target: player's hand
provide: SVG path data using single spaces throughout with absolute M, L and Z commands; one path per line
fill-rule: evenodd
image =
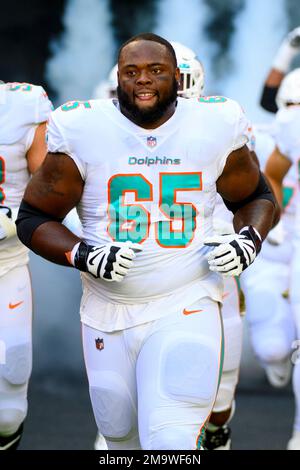
M 297 27 L 288 34 L 283 41 L 280 46 L 274 58 L 273 62 L 272 67 L 286 74 L 288 71 L 293 60 L 300 51 L 300 27 Z
M 12 217 L 12 212 L 10 208 L 6 206 L 0 205 L 0 242 L 13 236 L 16 234 L 16 226 L 14 221 Z
M 115 242 L 100 246 L 90 246 L 83 242 L 79 246 L 74 258 L 74 266 L 83 271 L 88 272 L 96 278 L 100 278 L 109 282 L 113 281 L 120 282 L 124 279 L 129 270 L 133 265 L 133 260 L 138 252 L 142 251 L 141 245 L 129 241 L 125 242 Z
M 300 26 L 298 27 L 297 27 L 288 34 L 286 39 L 291 47 L 295 48 L 300 50 Z
M 238 276 L 253 262 L 260 250 L 262 241 L 260 236 L 256 229 L 251 226 L 242 228 L 239 234 L 225 235 L 207 237 L 204 241 L 204 245 L 216 247 L 209 254 L 207 258 L 208 260 L 210 271 L 218 272 L 224 276 Z

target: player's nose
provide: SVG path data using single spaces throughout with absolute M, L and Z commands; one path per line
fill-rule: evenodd
M 136 84 L 142 85 L 146 85 L 147 84 L 152 83 L 152 77 L 148 70 L 142 70 L 138 77 L 136 81 Z

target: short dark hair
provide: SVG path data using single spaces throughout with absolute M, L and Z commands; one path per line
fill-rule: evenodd
M 139 34 L 134 36 L 127 40 L 120 48 L 118 54 L 118 61 L 119 63 L 120 56 L 123 49 L 126 46 L 132 42 L 138 41 L 142 40 L 151 41 L 164 45 L 168 50 L 172 58 L 175 67 L 177 67 L 177 61 L 175 51 L 170 42 L 165 39 L 164 38 L 153 33 L 141 33 Z

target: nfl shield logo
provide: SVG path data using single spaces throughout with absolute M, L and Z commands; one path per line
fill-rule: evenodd
M 147 143 L 148 147 L 151 147 L 152 148 L 156 146 L 157 145 L 157 141 L 156 137 L 149 136 L 151 137 L 147 137 Z
M 96 349 L 100 350 L 100 351 L 104 349 L 104 340 L 102 339 L 99 338 L 95 339 L 95 341 Z

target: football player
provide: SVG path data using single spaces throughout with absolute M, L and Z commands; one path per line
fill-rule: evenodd
M 266 168 L 266 174 L 273 186 L 278 201 L 282 200 L 282 181 L 292 166 L 299 172 L 300 138 L 300 68 L 298 68 L 288 74 L 284 79 L 279 90 L 277 99 L 279 110 L 276 116 L 276 129 L 275 138 L 276 146 L 267 163 Z M 300 268 L 300 239 L 299 235 L 300 223 L 300 209 L 299 190 L 297 196 L 297 208 L 294 235 L 291 246 L 292 254 L 292 264 L 290 280 L 290 300 L 297 331 L 297 336 L 299 339 L 300 331 L 300 301 L 299 290 Z M 293 386 L 296 402 L 296 411 L 293 434 L 288 444 L 288 450 L 300 450 L 300 368 L 299 361 L 296 357 L 293 373 Z
M 224 289 L 222 315 L 224 326 L 224 342 L 225 346 L 223 372 L 215 405 L 209 423 L 206 427 L 205 447 L 209 449 L 229 449 L 231 444 L 230 431 L 227 425 L 234 413 L 234 395 L 237 383 L 242 346 L 242 324 L 239 306 L 239 294 L 236 280 L 232 278 L 224 278 Z M 180 80 L 178 90 L 178 96 L 188 99 L 193 98 L 199 98 L 204 92 L 205 75 L 203 65 L 191 49 L 177 42 L 171 42 L 174 49 L 180 74 Z M 231 222 L 233 214 L 226 209 L 221 197 L 218 197 L 214 221 L 214 226 L 218 233 L 229 231 L 234 232 Z M 107 82 L 97 90 L 106 90 L 105 94 L 101 93 L 95 98 L 108 98 L 115 96 L 117 88 L 117 64 L 111 71 Z M 101 450 L 104 440 L 103 436 L 98 435 L 94 449 Z
M 110 449 L 134 449 L 140 444 L 143 449 L 193 449 L 201 447 L 205 425 L 215 402 L 223 360 L 223 335 L 219 304 L 222 300 L 222 275 L 227 276 L 238 275 L 254 261 L 268 232 L 278 217 L 276 203 L 264 178 L 246 146 L 248 122 L 238 103 L 223 96 L 188 100 L 177 97 L 180 75 L 174 50 L 168 41 L 149 32 L 129 39 L 120 49 L 118 63 L 118 100 L 100 100 L 67 103 L 51 114 L 48 129 L 48 154 L 43 165 L 27 186 L 17 221 L 18 235 L 26 245 L 42 256 L 59 264 L 73 266 L 81 271 L 84 289 L 81 306 L 84 352 L 95 419 Z M 214 236 L 212 218 L 217 190 L 234 214 L 235 234 Z M 73 206 L 78 206 L 84 237 L 78 238 L 60 223 Z
M 290 69 L 291 64 L 295 58 L 300 52 L 300 26 L 291 31 L 284 39 L 279 48 L 274 58 L 271 69 L 266 79 L 261 98 L 261 106 L 268 111 L 275 113 L 278 111 L 278 104 L 276 98 L 281 82 Z
M 38 168 L 46 154 L 45 132 L 46 124 L 52 106 L 45 92 L 42 87 L 24 83 L 2 83 L 0 85 L 0 312 L 0 340 L 4 346 L 4 357 L 0 367 L 0 450 L 11 450 L 16 448 L 21 438 L 23 423 L 27 413 L 27 391 L 32 362 L 32 301 L 31 284 L 28 266 L 28 249 L 21 243 L 16 235 L 16 228 L 15 221 L 20 203 L 27 183 L 30 177 Z

